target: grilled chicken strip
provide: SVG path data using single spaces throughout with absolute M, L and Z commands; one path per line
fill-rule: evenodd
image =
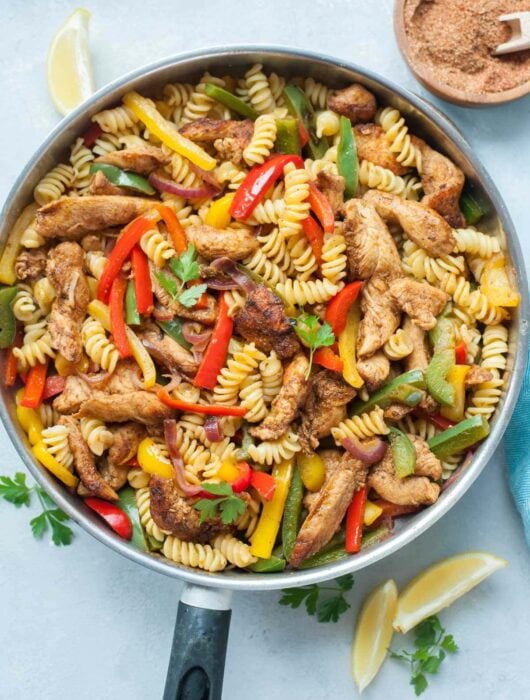
M 336 450 L 326 450 L 320 453 L 326 464 L 331 461 L 338 462 L 338 466 L 324 485 L 307 517 L 300 528 L 289 563 L 296 568 L 307 558 L 316 553 L 329 542 L 340 525 L 355 491 L 364 485 L 367 471 L 366 466 L 346 452 L 342 454 Z
M 259 246 L 257 238 L 247 229 L 218 229 L 205 224 L 189 226 L 186 230 L 188 241 L 194 244 L 198 253 L 208 260 L 226 256 L 235 261 L 243 260 L 253 254 Z
M 276 296 L 264 285 L 259 285 L 249 293 L 244 307 L 234 315 L 234 326 L 235 332 L 249 342 L 254 342 L 259 349 L 265 352 L 269 352 L 274 349 L 281 360 L 290 359 L 300 348 L 295 332 L 285 313 L 281 300 Z
M 109 179 L 105 176 L 103 172 L 97 171 L 92 177 L 89 187 L 89 191 L 91 195 L 98 195 L 115 196 L 119 195 L 124 196 L 131 194 L 126 188 L 120 187 L 111 183 Z
M 431 451 L 426 441 L 417 435 L 407 434 L 414 446 L 416 453 L 416 463 L 414 471 L 415 475 L 427 477 L 435 481 L 441 480 L 442 472 L 442 466 L 441 462 Z
M 36 231 L 45 238 L 78 238 L 88 233 L 126 224 L 136 217 L 148 211 L 153 208 L 153 202 L 145 198 L 127 196 L 95 195 L 80 197 L 63 197 L 46 205 L 37 211 L 35 227 Z
M 153 324 L 148 324 L 136 332 L 138 336 L 153 358 L 162 364 L 171 372 L 180 371 L 188 375 L 194 375 L 198 368 L 198 364 L 191 353 Z
M 150 264 L 151 282 L 154 294 L 162 306 L 171 311 L 176 315 L 205 325 L 214 325 L 217 319 L 218 313 L 218 305 L 216 300 L 212 295 L 207 295 L 207 307 L 198 309 L 193 307 L 189 308 L 182 305 L 167 292 L 162 286 L 156 276 L 156 269 L 154 265 Z M 164 273 L 166 277 L 172 278 L 177 281 L 166 269 Z
M 465 377 L 464 383 L 466 388 L 469 388 L 485 382 L 493 380 L 493 373 L 489 370 L 478 365 L 471 365 Z
M 39 249 L 37 250 L 24 250 L 17 256 L 15 264 L 15 274 L 18 280 L 22 280 L 22 281 L 35 278 L 45 271 L 47 259 L 47 254 L 45 250 Z
M 48 328 L 50 332 L 52 347 L 59 351 L 70 362 L 78 362 L 81 358 L 83 349 L 80 331 L 81 324 L 86 315 L 86 311 L 90 298 L 90 291 L 84 271 L 85 253 L 79 244 L 72 242 L 63 242 L 50 250 L 46 270 L 48 277 L 56 292 L 57 296 L 53 303 L 48 320 Z
M 423 330 L 431 330 L 436 324 L 436 316 L 442 311 L 450 296 L 443 291 L 430 285 L 426 282 L 420 282 L 406 278 L 402 278 L 393 282 L 390 286 L 389 292 L 396 305 L 404 311 L 411 319 L 417 325 Z
M 140 390 L 125 394 L 113 394 L 91 397 L 83 402 L 75 417 L 91 417 L 110 422 L 120 422 L 134 421 L 147 425 L 159 422 L 164 419 L 174 417 L 174 410 L 163 404 L 154 393 Z
M 346 406 L 356 395 L 355 389 L 345 382 L 338 373 L 328 370 L 321 370 L 312 374 L 310 378 L 310 384 L 305 404 L 302 409 L 300 427 L 298 433 L 302 450 L 306 453 L 311 453 L 318 447 L 320 439 L 330 434 L 332 428 L 345 419 L 346 415 Z
M 95 159 L 95 163 L 106 163 L 128 171 L 132 171 L 146 176 L 159 167 L 166 165 L 170 162 L 170 157 L 165 154 L 161 149 L 150 145 L 145 145 L 111 152 Z
M 180 132 L 190 140 L 206 143 L 213 143 L 221 159 L 227 161 L 231 161 L 237 165 L 243 160 L 243 151 L 250 142 L 254 132 L 254 122 L 248 119 L 240 120 L 216 120 L 206 117 L 189 123 L 180 128 Z
M 420 151 L 422 163 L 421 174 L 422 188 L 425 194 L 421 201 L 425 205 L 435 210 L 454 228 L 465 226 L 465 221 L 459 206 L 459 201 L 465 181 L 464 173 L 449 159 L 430 147 L 420 138 L 413 136 L 412 141 L 415 147 Z
M 424 204 L 409 200 L 405 200 L 397 195 L 374 190 L 370 190 L 364 195 L 364 199 L 374 205 L 379 215 L 387 222 L 399 224 L 408 238 L 424 249 L 429 255 L 437 257 L 451 253 L 455 246 L 455 239 L 451 228 L 442 216 Z
M 404 358 L 403 362 L 406 371 L 417 369 L 424 371 L 430 363 L 431 357 L 431 353 L 427 338 L 426 333 L 409 318 L 406 315 L 403 325 L 403 329 L 412 342 L 413 346 L 413 350 L 411 354 Z M 438 405 L 431 396 L 427 395 L 420 403 L 420 407 L 427 411 L 428 413 L 432 413 L 436 411 Z
M 389 170 L 397 175 L 402 175 L 411 170 L 399 163 L 397 159 L 397 154 L 392 151 L 390 142 L 386 134 L 379 125 L 371 123 L 359 124 L 354 127 L 355 136 L 359 161 L 365 160 Z
M 318 173 L 316 183 L 317 187 L 327 198 L 336 217 L 344 203 L 344 198 L 345 182 L 343 177 L 335 174 L 324 169 Z
M 364 381 L 367 389 L 371 392 L 379 388 L 387 378 L 390 372 L 390 362 L 386 356 L 382 351 L 378 351 L 371 357 L 362 359 L 357 362 L 357 370 Z
M 371 356 L 382 347 L 399 325 L 400 314 L 398 309 L 388 293 L 391 283 L 403 275 L 398 251 L 390 233 L 372 205 L 360 199 L 350 199 L 345 206 L 346 225 L 345 232 L 350 273 L 352 278 L 366 280 L 361 295 L 361 309 L 364 314 L 360 324 L 357 347 L 359 359 Z
M 118 495 L 114 489 L 108 484 L 96 468 L 94 457 L 83 437 L 81 431 L 78 421 L 69 416 L 62 416 L 59 420 L 59 424 L 68 428 L 68 440 L 70 449 L 74 457 L 74 461 L 77 472 L 85 488 L 89 491 L 91 495 L 108 500 L 118 500 Z
M 309 364 L 308 360 L 304 354 L 300 352 L 293 359 L 284 371 L 282 386 L 278 394 L 272 402 L 270 412 L 260 425 L 250 428 L 250 433 L 261 440 L 273 440 L 278 438 L 287 431 L 288 427 L 295 418 L 300 407 L 305 401 L 308 390 L 308 383 L 306 376 Z
M 109 449 L 108 454 L 108 460 L 110 464 L 117 465 L 123 465 L 136 455 L 139 444 L 146 436 L 146 431 L 143 425 L 133 421 L 125 423 L 107 426 L 113 435 L 113 443 Z
M 328 109 L 332 110 L 349 118 L 352 123 L 371 121 L 375 116 L 377 106 L 375 96 L 362 85 L 354 83 L 346 88 L 334 91 L 329 96 L 327 102 Z

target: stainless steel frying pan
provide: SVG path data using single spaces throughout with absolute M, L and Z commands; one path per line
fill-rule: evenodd
M 195 82 L 206 69 L 217 74 L 231 73 L 240 75 L 254 63 L 259 62 L 285 76 L 311 76 L 331 86 L 340 87 L 355 81 L 361 82 L 383 102 L 401 109 L 413 131 L 443 151 L 462 168 L 477 193 L 490 204 L 492 212 L 483 226 L 499 237 L 514 267 L 523 300 L 512 321 L 508 369 L 511 379 L 493 422 L 490 436 L 476 453 L 472 463 L 442 495 L 436 504 L 413 516 L 401 519 L 392 538 L 347 559 L 311 570 L 286 572 L 278 574 L 257 574 L 235 571 L 211 574 L 176 565 L 156 555 L 140 551 L 114 534 L 74 495 L 68 492 L 33 460 L 24 434 L 15 419 L 13 395 L 3 389 L 0 414 L 9 435 L 30 472 L 60 507 L 93 536 L 117 552 L 150 569 L 184 581 L 186 585 L 180 602 L 164 697 L 168 700 L 176 698 L 220 698 L 230 615 L 230 596 L 233 590 L 267 590 L 304 585 L 334 578 L 366 567 L 410 543 L 439 519 L 462 497 L 484 468 L 498 445 L 512 413 L 521 385 L 528 340 L 528 310 L 527 283 L 522 253 L 508 212 L 493 182 L 454 125 L 430 104 L 385 79 L 357 66 L 314 53 L 276 47 L 243 46 L 212 49 L 171 57 L 135 71 L 103 88 L 59 124 L 43 143 L 20 174 L 8 197 L 1 216 L 0 240 L 4 243 L 18 214 L 31 199 L 34 186 L 49 169 L 67 155 L 73 140 L 87 129 L 91 115 L 116 103 L 131 88 L 147 94 L 167 82 Z

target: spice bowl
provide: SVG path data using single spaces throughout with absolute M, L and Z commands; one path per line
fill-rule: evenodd
M 530 94 L 530 79 L 508 89 L 498 91 L 480 92 L 469 89 L 460 89 L 450 85 L 439 77 L 430 67 L 427 63 L 418 58 L 406 28 L 405 14 L 406 6 L 410 0 L 396 0 L 394 8 L 394 28 L 399 48 L 412 73 L 423 86 L 436 96 L 460 106 L 469 107 L 483 107 L 507 103 Z

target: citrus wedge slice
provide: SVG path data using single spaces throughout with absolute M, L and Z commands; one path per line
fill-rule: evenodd
M 480 551 L 462 553 L 442 560 L 432 565 L 409 582 L 398 599 L 396 615 L 393 622 L 393 626 L 396 631 L 406 633 L 423 620 L 451 604 L 497 570 L 507 565 L 507 561 L 489 553 Z
M 94 89 L 89 49 L 88 32 L 90 12 L 80 7 L 72 13 L 55 35 L 50 46 L 47 61 L 47 71 L 48 87 L 51 98 L 56 108 L 62 115 L 66 115 L 92 94 Z
M 374 589 L 365 601 L 359 615 L 353 642 L 352 658 L 353 666 L 353 678 L 360 692 L 364 690 L 377 674 L 385 658 L 393 633 L 392 622 L 395 615 L 398 593 L 395 582 L 391 579 Z

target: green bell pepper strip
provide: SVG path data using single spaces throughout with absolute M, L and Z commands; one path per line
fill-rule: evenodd
M 292 154 L 301 155 L 301 147 L 300 134 L 298 126 L 298 120 L 293 117 L 282 118 L 276 120 L 277 131 L 274 152 L 285 154 Z
M 187 350 L 191 348 L 191 344 L 185 340 L 182 331 L 182 327 L 183 323 L 179 318 L 174 318 L 170 321 L 165 322 L 159 321 L 157 322 L 158 326 L 169 336 Z
M 10 347 L 13 343 L 15 339 L 16 329 L 16 320 L 12 308 L 12 303 L 16 296 L 19 288 L 15 287 L 5 287 L 0 290 L 0 348 L 3 349 Z
M 386 525 L 383 525 L 378 528 L 374 530 L 369 531 L 363 534 L 361 545 L 361 550 L 365 549 L 386 539 L 391 533 L 390 527 Z
M 344 116 L 340 116 L 340 136 L 337 151 L 337 165 L 339 173 L 345 180 L 345 198 L 349 199 L 355 196 L 358 185 L 358 160 L 356 143 L 353 129 L 350 120 Z
M 286 566 L 286 562 L 282 555 L 282 546 L 276 548 L 268 559 L 258 559 L 258 561 L 246 567 L 246 569 L 257 573 L 274 573 L 283 571 Z
M 126 321 L 127 325 L 140 325 L 141 319 L 138 310 L 133 280 L 129 280 L 127 287 L 125 299 Z
M 329 543 L 318 552 L 303 561 L 299 568 L 302 569 L 307 569 L 333 562 L 351 556 L 345 549 L 345 532 L 342 530 L 332 538 Z
M 402 431 L 394 427 L 390 427 L 389 437 L 395 471 L 398 477 L 403 478 L 414 473 L 416 461 L 416 450 L 410 438 Z
M 147 195 L 155 194 L 156 190 L 150 185 L 146 178 L 136 173 L 125 171 L 113 165 L 105 163 L 92 163 L 90 166 L 90 173 L 102 172 L 109 181 L 114 185 L 134 190 Z
M 460 197 L 459 206 L 461 211 L 464 216 L 467 225 L 473 225 L 477 223 L 488 213 L 487 208 L 482 205 L 475 196 L 468 191 L 464 191 Z
M 131 542 L 144 551 L 156 551 L 162 547 L 162 543 L 150 536 L 146 534 L 141 525 L 135 496 L 135 490 L 128 486 L 123 488 L 119 492 L 119 500 L 115 503 L 129 516 L 132 526 L 132 533 Z
M 295 467 L 285 505 L 282 523 L 282 541 L 284 557 L 289 560 L 292 554 L 300 525 L 300 517 L 302 510 L 302 503 L 304 490 L 303 485 L 298 468 Z
M 315 115 L 314 110 L 306 95 L 299 87 L 293 85 L 289 85 L 284 88 L 283 94 L 288 111 L 291 116 L 299 119 L 308 133 L 309 139 L 306 146 L 312 159 L 319 159 L 323 157 L 328 147 L 328 140 L 324 137 L 318 138 L 316 134 L 315 125 Z
M 204 91 L 206 95 L 224 105 L 241 116 L 255 120 L 260 115 L 249 105 L 232 93 L 223 88 L 213 84 L 205 83 L 204 86 Z
M 373 394 L 368 401 L 355 403 L 353 407 L 352 415 L 356 415 L 373 410 L 377 405 L 384 409 L 393 403 L 401 403 L 410 407 L 418 405 L 424 397 L 425 380 L 421 370 L 411 370 L 395 378 Z
M 428 440 L 429 449 L 440 459 L 445 459 L 459 453 L 464 450 L 470 447 L 487 436 L 490 430 L 488 421 L 482 416 L 474 416 L 464 420 L 442 432 Z
M 455 399 L 455 389 L 446 379 L 450 369 L 455 365 L 455 335 L 453 322 L 446 318 L 439 318 L 435 327 L 430 333 L 430 338 L 434 348 L 433 356 L 425 372 L 426 383 L 429 394 L 439 403 L 444 406 L 452 406 Z

